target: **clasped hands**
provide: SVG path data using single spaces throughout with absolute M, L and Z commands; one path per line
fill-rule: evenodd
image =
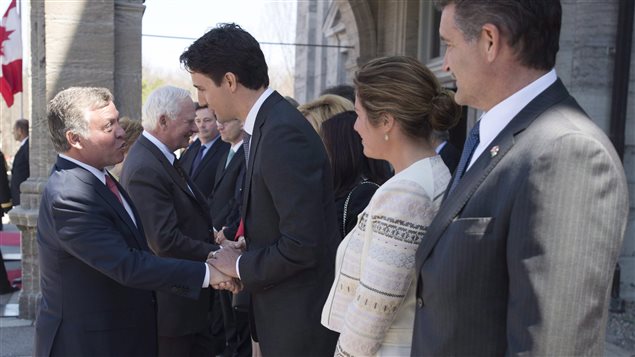
M 210 268 L 210 285 L 215 289 L 229 290 L 233 293 L 237 293 L 242 290 L 242 284 L 236 271 L 236 262 L 238 258 L 242 253 L 245 248 L 245 242 L 243 237 L 238 241 L 223 240 L 221 243 L 221 249 L 210 252 L 207 259 L 207 263 Z

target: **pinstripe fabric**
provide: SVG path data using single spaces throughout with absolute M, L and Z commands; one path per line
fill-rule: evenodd
M 570 96 L 561 82 L 557 81 L 519 113 L 490 146 L 500 146 L 497 156 L 482 154 L 442 205 L 437 216 L 430 226 L 417 253 L 418 284 L 417 295 L 424 304 L 416 313 L 412 355 L 476 355 L 489 356 L 507 354 L 554 355 L 602 355 L 610 284 L 622 241 L 628 212 L 628 196 L 623 167 L 611 144 L 602 131 L 593 124 Z

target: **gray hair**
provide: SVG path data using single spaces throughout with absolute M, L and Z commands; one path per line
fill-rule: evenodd
M 88 134 L 88 122 L 86 116 L 86 111 L 104 108 L 110 104 L 113 100 L 113 96 L 109 90 L 105 88 L 93 87 L 71 87 L 60 92 L 49 102 L 47 115 L 50 137 L 56 151 L 62 153 L 70 150 L 70 145 L 66 138 L 66 133 L 70 131 L 85 138 Z
M 160 117 L 164 115 L 172 120 L 176 119 L 181 109 L 181 105 L 186 98 L 191 98 L 190 92 L 184 89 L 171 86 L 165 86 L 157 89 L 149 95 L 143 107 L 142 116 L 142 124 L 144 129 L 148 131 L 152 131 L 156 129 Z

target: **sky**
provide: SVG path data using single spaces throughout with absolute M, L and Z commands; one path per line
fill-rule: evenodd
M 295 41 L 295 27 L 296 9 L 295 0 L 146 0 L 142 26 L 142 55 L 144 69 L 149 69 L 155 72 L 182 74 L 189 77 L 179 62 L 179 55 L 195 40 L 191 39 L 174 39 L 150 37 L 144 35 L 159 35 L 192 38 L 196 39 L 218 23 L 229 22 L 237 23 L 261 42 L 291 43 Z M 270 45 L 260 44 L 270 69 L 271 83 L 276 83 L 275 76 L 283 76 L 293 70 L 294 50 L 293 46 Z

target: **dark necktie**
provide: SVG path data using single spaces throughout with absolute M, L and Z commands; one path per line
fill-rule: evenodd
M 250 141 L 251 135 L 247 133 L 247 132 L 243 130 L 243 145 L 245 156 L 245 166 L 247 166 L 249 159 L 249 155 Z
M 474 125 L 466 139 L 461 157 L 455 173 L 454 178 L 450 187 L 449 192 L 452 192 L 458 184 L 458 183 L 466 171 L 473 154 L 480 141 L 480 135 L 479 131 L 480 123 L 480 119 Z
M 119 202 L 123 204 L 123 202 L 119 191 L 117 187 L 115 182 L 109 174 L 106 174 L 105 177 L 106 185 L 110 191 L 114 194 L 119 201 Z
M 194 176 L 193 175 L 201 162 L 204 155 L 207 147 L 206 146 L 201 144 L 201 145 L 197 154 L 193 162 L 191 167 L 190 176 Z
M 176 156 L 173 162 L 173 165 L 180 177 L 187 183 L 188 179 L 187 180 L 187 176 L 180 163 L 179 159 L 177 159 Z

